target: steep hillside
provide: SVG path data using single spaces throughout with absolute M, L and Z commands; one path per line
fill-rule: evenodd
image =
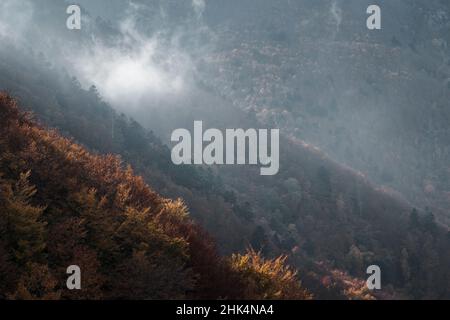
M 170 158 L 170 150 L 162 144 L 152 133 L 145 130 L 136 122 L 114 112 L 106 103 L 101 100 L 94 88 L 88 91 L 84 90 L 71 77 L 58 75 L 48 64 L 42 62 L 41 57 L 31 57 L 20 52 L 15 52 L 11 46 L 3 51 L 3 60 L 11 63 L 2 65 L 2 77 L 0 81 L 2 88 L 6 88 L 19 97 L 28 110 L 33 110 L 41 121 L 58 128 L 68 136 L 72 136 L 85 145 L 103 153 L 120 153 L 124 160 L 132 164 L 145 179 L 166 196 L 183 198 L 189 207 L 193 217 L 217 238 L 221 252 L 245 251 L 245 247 L 252 246 L 258 250 L 265 246 L 259 239 L 267 233 L 261 227 L 254 213 L 261 209 L 259 216 L 270 216 L 272 209 L 266 205 L 256 206 L 255 195 L 249 194 L 242 181 L 237 180 L 238 188 L 224 183 L 224 177 L 214 169 L 191 167 L 177 167 L 172 164 Z M 324 297 L 345 298 L 344 288 L 353 286 L 359 290 L 364 287 L 364 283 L 337 276 L 331 288 L 324 288 L 320 282 L 322 277 L 329 276 L 332 266 L 322 266 L 318 269 L 311 256 L 312 265 L 308 265 L 309 270 L 314 271 L 306 280 L 310 281 L 314 293 Z M 281 244 L 277 241 L 269 248 L 265 248 L 266 256 L 274 256 L 291 253 L 292 241 Z M 279 233 L 290 240 L 288 226 L 276 215 L 272 220 L 279 221 Z M 289 206 L 285 206 L 283 211 L 290 210 Z M 27 61 L 28 65 L 24 65 L 19 61 Z M 280 234 L 272 234 L 278 239 Z M 262 197 L 266 190 L 262 189 Z
M 71 141 L 36 125 L 28 114 L 20 113 L 14 100 L 5 94 L 0 94 L 0 298 L 23 299 L 174 299 L 182 298 L 301 299 L 310 297 L 297 280 L 295 271 L 285 265 L 285 258 L 281 257 L 272 261 L 262 258 L 254 250 L 245 255 L 234 255 L 230 258 L 220 258 L 208 235 L 191 220 L 182 201 L 164 199 L 149 188 L 140 177 L 134 176 L 131 168 L 123 166 L 119 158 L 111 155 L 102 156 L 91 154 Z M 66 267 L 77 264 L 82 270 L 82 290 L 69 291 L 65 287 Z
M 445 219 L 448 155 L 448 118 L 445 52 L 444 22 L 439 19 L 447 7 L 442 1 L 410 1 L 383 2 L 385 27 L 381 33 L 368 33 L 364 26 L 366 1 L 287 1 L 251 0 L 209 1 L 203 13 L 204 24 L 188 2 L 170 1 L 133 1 L 139 9 L 131 15 L 139 32 L 135 40 L 127 33 L 124 47 L 115 48 L 120 27 L 100 19 L 91 19 L 80 35 L 58 29 L 47 41 L 65 45 L 47 51 L 39 44 L 32 48 L 6 42 L 0 47 L 0 88 L 18 97 L 25 108 L 34 112 L 39 121 L 60 131 L 93 152 L 120 154 L 125 163 L 131 164 L 142 179 L 165 197 L 183 198 L 194 220 L 216 237 L 221 253 L 242 252 L 250 245 L 268 259 L 287 253 L 289 263 L 302 268 L 301 278 L 317 298 L 448 298 L 450 294 L 450 239 Z M 203 120 L 207 128 L 281 128 L 280 173 L 273 177 L 261 177 L 256 167 L 174 166 L 170 159 L 169 138 L 173 128 L 192 128 L 193 120 Z M 115 89 L 129 88 L 125 98 L 106 102 L 111 96 L 101 96 L 108 81 L 97 81 L 98 88 L 91 86 L 91 79 L 75 79 L 76 66 L 59 63 L 62 48 L 86 47 L 87 53 L 95 55 L 96 44 L 102 43 L 101 49 L 114 53 L 93 57 L 94 68 L 106 72 L 101 62 L 122 50 L 133 57 L 133 46 L 140 38 L 151 37 L 163 37 L 149 69 L 183 71 L 184 61 L 164 59 L 173 52 L 164 50 L 164 45 L 176 42 L 177 49 L 194 53 L 189 58 L 195 72 L 184 80 L 189 83 L 179 96 L 170 90 L 157 95 L 139 96 L 139 70 L 150 66 L 124 64 L 134 72 L 113 74 L 122 81 Z M 383 286 L 381 291 L 369 294 L 364 287 L 367 266 L 373 264 L 381 266 Z M 233 255 L 234 266 L 243 269 L 262 260 L 251 252 L 247 257 Z M 40 12 L 46 18 L 34 32 L 48 31 L 61 23 Z M 109 8 L 109 16 L 124 15 L 123 3 L 114 1 Z M 427 17 L 412 34 L 405 29 L 423 14 Z M 64 6 L 59 1 L 45 0 L 55 13 Z M 212 50 L 202 49 L 212 39 Z M 207 296 L 234 295 L 213 292 Z M 432 113 L 425 107 L 433 103 Z M 214 281 L 204 281 L 207 288 Z
M 99 96 L 95 89 L 83 90 L 71 77 L 59 75 L 35 57 L 35 61 L 27 67 L 35 66 L 34 78 L 21 63 L 14 64 L 14 73 L 10 65 L 3 67 L 3 88 L 9 88 L 13 92 L 45 122 L 60 129 L 91 148 L 104 153 L 119 153 L 150 183 L 166 196 L 182 197 L 191 209 L 193 217 L 217 238 L 222 252 L 230 253 L 237 250 L 243 250 L 249 245 L 262 250 L 266 256 L 289 254 L 291 262 L 311 272 L 310 276 L 302 274 L 304 281 L 310 281 L 312 291 L 321 297 L 334 296 L 345 297 L 342 270 L 353 276 L 365 278 L 365 266 L 375 263 L 383 267 L 386 284 L 384 295 L 393 295 L 392 291 L 407 295 L 413 292 L 419 297 L 443 297 L 448 295 L 448 275 L 447 271 L 449 239 L 445 231 L 434 225 L 432 214 L 419 213 L 418 224 L 410 222 L 411 206 L 394 195 L 377 189 L 362 176 L 331 161 L 315 148 L 294 140 L 283 138 L 280 159 L 282 165 L 279 174 L 270 178 L 260 177 L 256 167 L 227 168 L 176 167 L 170 162 L 170 150 L 137 123 L 115 113 Z M 252 118 L 233 108 L 221 108 L 219 103 L 215 108 L 198 108 L 205 119 L 216 119 L 205 122 L 219 128 L 234 125 L 246 127 L 252 124 Z M 173 126 L 189 126 L 195 115 L 185 116 L 173 121 Z M 320 282 L 325 276 L 334 279 L 326 290 Z M 226 113 L 218 122 L 217 114 Z M 229 122 L 237 117 L 241 122 Z M 431 275 L 423 280 L 424 273 Z M 435 260 L 431 265 L 429 259 Z
M 257 114 L 259 120 L 268 125 L 284 128 L 291 135 L 318 147 L 335 160 L 365 174 L 374 182 L 400 192 L 416 206 L 433 211 L 441 222 L 449 224 L 450 159 L 449 122 L 450 115 L 448 104 L 450 93 L 448 82 L 450 76 L 448 34 L 450 7 L 446 1 L 378 1 L 382 11 L 382 30 L 370 31 L 366 28 L 366 10 L 372 1 L 279 1 L 275 4 L 271 1 L 246 0 L 242 1 L 210 1 L 205 12 L 205 18 L 220 40 L 215 53 L 203 59 L 202 67 L 208 75 L 201 78 L 217 93 L 228 98 L 237 106 Z

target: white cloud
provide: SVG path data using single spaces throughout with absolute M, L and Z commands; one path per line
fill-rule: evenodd
M 330 10 L 330 12 L 335 22 L 336 28 L 335 33 L 339 32 L 342 21 L 342 11 L 337 2 L 335 1 L 333 1 Z
M 202 16 L 206 6 L 206 4 L 205 0 L 192 0 L 192 5 L 197 16 L 199 18 Z
M 168 96 L 174 96 L 182 94 L 188 84 L 190 76 L 194 69 L 190 57 L 180 49 L 172 42 L 166 43 L 155 35 L 149 38 L 137 31 L 132 17 L 129 17 L 121 23 L 121 38 L 113 46 L 96 43 L 93 48 L 86 50 L 80 55 L 76 55 L 72 58 L 74 69 L 82 83 L 88 85 L 95 84 L 103 97 L 118 108 L 130 107 L 134 108 L 141 107 L 144 102 L 151 100 L 158 100 Z

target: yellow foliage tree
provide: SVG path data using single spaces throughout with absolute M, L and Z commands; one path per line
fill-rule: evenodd
M 245 288 L 243 299 L 311 299 L 312 297 L 306 290 L 302 288 L 301 284 L 297 276 L 297 271 L 286 265 L 287 256 L 281 256 L 274 259 L 266 259 L 253 249 L 249 249 L 245 255 L 239 254 L 233 254 L 230 260 L 231 265 L 233 270 L 239 274 Z

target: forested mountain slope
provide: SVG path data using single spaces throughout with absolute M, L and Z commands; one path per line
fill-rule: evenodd
M 214 53 L 204 59 L 203 68 L 209 76 L 203 77 L 209 86 L 241 108 L 256 113 L 259 120 L 269 125 L 284 128 L 286 132 L 319 148 L 335 160 L 365 174 L 371 181 L 402 193 L 414 205 L 432 210 L 442 222 L 449 224 L 450 158 L 449 126 L 450 112 L 448 106 L 450 91 L 448 83 L 450 78 L 449 49 L 450 6 L 447 1 L 399 0 L 377 2 L 381 9 L 382 29 L 373 31 L 366 29 L 367 9 L 373 2 L 364 0 L 336 1 L 262 1 L 252 0 L 224 1 L 209 1 L 204 16 L 220 40 Z
M 312 291 L 327 295 L 330 290 L 337 296 L 345 296 L 342 275 L 333 271 L 341 269 L 356 277 L 365 277 L 365 265 L 377 263 L 385 270 L 385 282 L 408 294 L 412 280 L 417 283 L 414 292 L 419 292 L 420 296 L 447 296 L 448 280 L 447 268 L 449 239 L 447 233 L 435 224 L 431 215 L 419 214 L 416 222 L 410 222 L 411 207 L 402 200 L 378 190 L 360 175 L 333 162 L 313 148 L 302 143 L 283 138 L 283 145 L 290 146 L 281 150 L 281 169 L 279 174 L 268 179 L 259 176 L 257 168 L 221 168 L 177 167 L 170 162 L 170 150 L 137 123 L 115 113 L 98 95 L 94 88 L 85 92 L 71 77 L 59 75 L 44 63 L 34 69 L 34 77 L 29 74 L 26 68 L 17 63 L 13 70 L 3 65 L 2 87 L 19 96 L 24 105 L 31 107 L 42 120 L 99 152 L 122 154 L 125 161 L 131 163 L 146 180 L 166 196 L 181 197 L 186 201 L 195 219 L 207 228 L 218 240 L 223 252 L 242 250 L 251 245 L 269 257 L 284 253 L 290 254 L 290 261 L 311 272 L 310 277 L 302 273 L 306 281 L 311 280 Z M 331 274 L 337 275 L 331 287 L 324 290 L 318 280 Z M 38 66 L 39 57 L 37 61 L 29 64 L 27 68 Z M 430 274 L 426 281 L 421 280 L 424 273 Z M 386 294 L 393 294 L 388 285 Z M 431 265 L 428 256 L 435 261 Z
M 391 67 L 415 65 L 414 61 L 421 61 L 427 80 L 436 68 L 420 54 L 414 53 L 419 45 L 399 45 L 399 37 L 384 33 L 374 43 L 363 34 L 346 33 L 358 20 L 351 15 L 358 12 L 365 21 L 364 5 L 340 7 L 341 1 L 280 1 L 274 12 L 272 2 L 245 0 L 238 15 L 238 1 L 211 1 L 202 14 L 211 28 L 200 35 L 221 45 L 192 56 L 195 71 L 184 93 L 179 96 L 170 91 L 143 99 L 130 95 L 123 101 L 106 102 L 111 96 L 101 96 L 103 82 L 96 83 L 99 88 L 86 86 L 86 79 L 78 80 L 72 76 L 77 66 L 61 65 L 51 53 L 6 43 L 0 49 L 0 88 L 19 98 L 23 107 L 34 112 L 39 121 L 58 130 L 94 152 L 120 154 L 146 182 L 165 197 L 183 198 L 195 220 L 214 236 L 222 253 L 243 251 L 250 245 L 268 258 L 288 253 L 290 263 L 302 269 L 300 277 L 317 298 L 348 298 L 373 297 L 448 298 L 450 294 L 449 254 L 450 240 L 447 227 L 435 222 L 436 211 L 425 208 L 424 202 L 410 195 L 421 194 L 415 177 L 403 173 L 426 162 L 437 168 L 446 161 L 446 108 L 438 108 L 432 118 L 438 118 L 440 139 L 433 133 L 423 136 L 426 141 L 435 140 L 432 146 L 411 135 L 413 125 L 406 139 L 386 139 L 392 146 L 376 138 L 371 144 L 364 138 L 376 132 L 389 132 L 372 126 L 389 125 L 391 129 L 401 128 L 396 121 L 405 119 L 406 114 L 417 120 L 422 118 L 422 109 L 406 105 L 375 100 L 374 92 L 397 99 L 399 87 L 387 92 L 378 70 L 398 85 L 406 73 L 391 71 Z M 249 166 L 228 168 L 172 165 L 168 142 L 172 129 L 183 127 L 190 129 L 194 120 L 201 119 L 207 127 L 225 128 L 276 127 L 281 128 L 280 173 L 273 177 L 260 177 L 257 168 Z M 165 25 L 162 34 L 176 34 L 180 28 L 205 28 L 192 12 L 189 3 L 182 4 L 178 1 L 135 1 L 140 4 L 136 27 L 150 33 Z M 119 32 L 112 24 L 100 19 L 92 19 L 82 33 L 76 36 L 65 31 L 63 40 L 55 36 L 55 42 L 69 45 L 85 44 L 96 62 L 95 53 L 89 50 L 99 42 L 109 43 Z M 399 157 L 407 160 L 395 172 L 404 182 L 394 181 L 390 186 L 406 186 L 414 189 L 413 193 L 403 195 L 379 186 L 383 175 L 389 180 L 390 159 Z M 371 263 L 381 266 L 383 286 L 381 291 L 369 294 L 365 288 L 366 269 Z M 303 17 L 316 17 L 298 25 L 304 32 L 291 34 L 287 27 L 298 12 Z M 437 163 L 418 157 L 409 139 L 417 141 Z M 183 38 L 185 47 L 202 47 L 201 37 Z M 328 19 L 340 11 L 348 15 L 335 34 L 336 20 Z M 385 63 L 386 56 L 395 58 L 391 65 L 374 69 L 366 61 Z M 383 163 L 376 158 L 366 161 L 374 149 L 391 158 Z M 180 61 L 164 61 L 164 50 L 155 57 L 169 69 Z M 363 167 L 371 167 L 373 163 L 380 163 L 379 174 L 370 174 Z M 166 14 L 162 20 L 150 19 L 161 7 Z M 391 153 L 400 145 L 413 153 Z M 46 0 L 57 13 L 62 3 Z M 137 95 L 140 91 L 125 81 L 124 86 Z M 400 63 L 406 55 L 418 59 L 405 64 Z M 375 122 L 370 115 L 380 112 L 375 118 L 396 120 Z M 281 20 L 272 15 L 287 13 L 289 18 Z M 361 103 L 368 100 L 377 104 L 377 108 Z M 135 85 L 140 85 L 130 76 L 123 78 Z M 439 98 L 444 106 L 447 89 Z M 415 87 L 410 84 L 402 88 L 407 92 Z M 387 113 L 396 105 L 398 113 Z M 346 157 L 352 154 L 356 161 L 350 162 Z M 362 74 L 374 77 L 361 81 Z M 417 177 L 420 181 L 423 177 L 421 168 Z M 317 21 L 326 21 L 316 29 Z M 334 96 L 322 88 L 330 88 Z M 398 8 L 401 1 L 389 8 Z M 446 174 L 435 174 L 439 179 Z M 326 152 L 318 151 L 316 144 Z M 416 39 L 427 38 L 418 34 Z M 442 7 L 433 1 L 433 6 Z
M 311 297 L 300 285 L 296 276 L 296 271 L 286 266 L 284 256 L 270 262 L 252 250 L 246 255 L 234 255 L 229 258 L 220 258 L 210 237 L 191 220 L 182 201 L 162 198 L 148 187 L 141 177 L 135 176 L 130 166 L 125 167 L 117 156 L 109 155 L 102 156 L 91 154 L 79 145 L 37 125 L 30 119 L 30 115 L 20 112 L 13 98 L 0 93 L 0 298 L 19 299 L 161 299 L 195 298 L 274 299 L 303 299 Z M 76 265 L 82 269 L 82 290 L 69 291 L 66 287 L 66 267 Z

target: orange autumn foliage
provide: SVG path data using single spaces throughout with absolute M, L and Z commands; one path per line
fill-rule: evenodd
M 169 200 L 161 197 L 115 155 L 98 155 L 90 152 L 70 139 L 60 136 L 56 131 L 46 129 L 34 122 L 30 115 L 20 111 L 15 100 L 5 94 L 0 95 L 0 297 L 12 299 L 113 299 L 248 298 L 307 297 L 295 292 L 304 292 L 296 280 L 295 273 L 283 268 L 284 260 L 276 260 L 272 266 L 290 275 L 281 282 L 288 285 L 288 293 L 277 296 L 280 272 L 267 273 L 263 276 L 270 279 L 260 288 L 254 289 L 256 278 L 231 260 L 220 256 L 211 237 L 191 219 L 182 200 Z M 82 271 L 82 290 L 66 290 L 66 268 L 71 264 L 79 265 Z

